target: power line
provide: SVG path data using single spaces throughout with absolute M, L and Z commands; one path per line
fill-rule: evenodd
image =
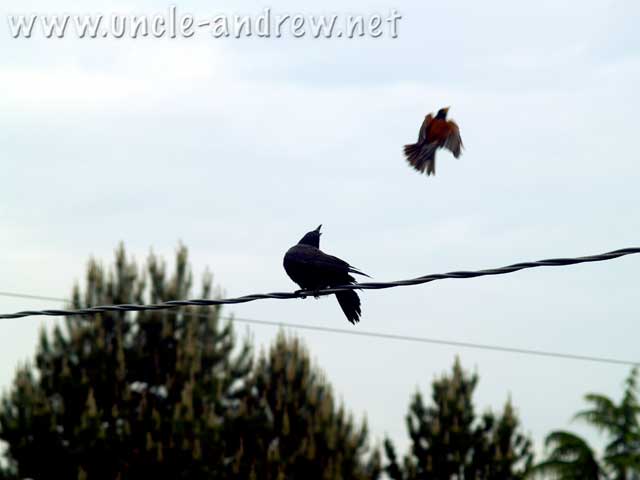
M 396 287 L 423 284 L 448 278 L 473 278 L 483 276 L 512 273 L 520 270 L 545 266 L 564 266 L 576 264 L 609 260 L 628 255 L 640 253 L 640 248 L 626 248 L 602 254 L 575 258 L 561 258 L 519 263 L 504 267 L 475 271 L 459 271 L 440 274 L 433 274 L 406 280 L 387 282 L 371 282 L 340 286 L 314 291 L 276 292 L 264 294 L 254 294 L 234 298 L 210 300 L 206 299 L 184 300 L 173 300 L 150 305 L 128 304 L 97 306 L 74 310 L 33 310 L 23 311 L 11 314 L 0 314 L 0 319 L 20 318 L 30 316 L 57 316 L 90 315 L 106 312 L 141 311 L 148 311 L 170 309 L 183 306 L 208 306 L 245 303 L 265 299 L 282 299 L 305 298 L 309 295 L 320 296 L 332 294 L 342 291 L 362 289 L 369 290 L 385 289 Z
M 68 299 L 46 296 L 28 294 L 18 293 L 12 292 L 0 291 L 0 296 L 9 297 L 40 300 L 48 301 L 52 301 L 67 302 Z
M 381 332 L 356 330 L 295 323 L 251 319 L 232 316 L 224 316 L 223 318 L 230 321 L 254 325 L 283 327 L 295 329 L 327 333 L 344 334 L 354 336 L 420 343 L 441 345 L 518 354 L 554 358 L 593 362 L 598 363 L 631 366 L 638 366 L 640 362 L 604 357 L 556 352 L 540 350 L 458 341 L 406 335 L 393 334 Z M 0 292 L 0 296 L 41 300 L 66 302 L 67 300 L 60 298 L 8 292 Z M 208 314 L 196 314 L 204 318 L 208 318 Z
M 329 333 L 335 333 L 366 337 L 442 345 L 502 352 L 529 355 L 559 358 L 629 366 L 635 366 L 640 365 L 640 362 L 629 361 L 625 360 L 602 357 L 555 352 L 532 349 L 528 349 L 466 342 L 405 335 L 392 334 L 380 332 L 342 329 L 338 328 L 290 323 L 239 318 L 231 316 L 230 320 L 251 324 L 275 326 Z

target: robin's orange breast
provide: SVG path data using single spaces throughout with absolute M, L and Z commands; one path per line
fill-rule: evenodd
M 434 119 L 431 123 L 427 137 L 427 142 L 429 143 L 436 142 L 440 143 L 444 143 L 451 132 L 451 127 L 447 121 L 439 119 Z

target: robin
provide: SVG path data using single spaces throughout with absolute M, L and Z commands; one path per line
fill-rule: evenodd
M 435 117 L 431 113 L 426 116 L 419 131 L 419 137 L 417 143 L 404 146 L 404 153 L 409 163 L 417 170 L 422 173 L 426 171 L 427 175 L 435 174 L 435 153 L 438 148 L 446 148 L 452 152 L 455 158 L 460 157 L 463 144 L 458 125 L 453 121 L 447 119 L 447 115 L 449 107 L 439 109 Z
M 286 252 L 283 263 L 285 270 L 289 277 L 303 289 L 313 294 L 313 291 L 343 285 L 356 284 L 355 279 L 349 273 L 369 276 L 340 259 L 322 252 L 319 248 L 321 224 L 314 230 L 305 234 L 300 241 Z M 353 324 L 358 323 L 361 315 L 360 299 L 356 292 L 352 290 L 336 292 L 336 298 L 348 321 Z

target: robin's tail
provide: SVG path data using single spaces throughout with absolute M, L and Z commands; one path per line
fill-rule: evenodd
M 347 291 L 339 292 L 335 294 L 339 304 L 348 320 L 350 323 L 354 324 L 359 322 L 361 314 L 361 305 L 359 297 L 355 291 L 351 290 Z
M 404 145 L 404 153 L 410 165 L 412 165 L 417 170 L 422 173 L 427 172 L 427 175 L 435 174 L 435 152 L 437 148 L 437 143 L 436 142 L 425 145 L 419 143 Z

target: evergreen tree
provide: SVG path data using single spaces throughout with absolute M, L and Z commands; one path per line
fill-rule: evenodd
M 477 431 L 478 444 L 474 448 L 473 466 L 471 470 L 476 476 L 467 478 L 496 479 L 515 479 L 524 478 L 525 474 L 531 467 L 533 459 L 532 441 L 520 430 L 520 423 L 510 399 L 505 405 L 501 415 L 497 417 L 491 412 L 485 413 Z
M 16 476 L 12 476 L 9 468 L 0 462 L 0 480 L 8 480 L 16 478 L 14 477 Z
M 0 408 L 0 438 L 8 443 L 8 455 L 20 478 L 49 479 L 215 478 L 227 478 L 227 466 L 236 453 L 228 450 L 225 440 L 229 435 L 227 418 L 239 405 L 243 384 L 251 365 L 248 344 L 238 349 L 230 323 L 221 322 L 219 308 L 202 308 L 157 311 L 106 313 L 89 317 L 68 317 L 64 327 L 42 332 L 34 364 L 19 367 L 11 390 L 3 399 Z M 192 286 L 192 277 L 185 246 L 178 247 L 173 275 L 168 276 L 163 262 L 151 253 L 144 273 L 127 257 L 121 245 L 116 251 L 114 267 L 108 272 L 95 260 L 89 261 L 85 290 L 74 289 L 71 306 L 75 308 L 104 304 L 155 302 L 189 297 Z M 212 277 L 206 274 L 201 289 L 202 298 L 212 296 Z
M 519 421 L 509 400 L 500 416 L 488 412 L 478 419 L 473 404 L 473 394 L 478 382 L 478 374 L 469 374 L 463 370 L 457 358 L 450 376 L 444 375 L 432 383 L 432 405 L 426 405 L 420 392 L 416 393 L 410 405 L 407 424 L 411 442 L 411 450 L 402 463 L 398 462 L 396 452 L 390 440 L 384 441 L 388 462 L 385 470 L 390 477 L 397 480 L 448 480 L 452 479 L 467 480 L 520 479 L 532 462 L 532 450 L 530 440 L 520 432 Z
M 358 425 L 341 405 L 336 404 L 331 387 L 322 374 L 312 363 L 306 349 L 298 338 L 288 338 L 281 331 L 268 353 L 261 356 L 249 382 L 250 396 L 245 400 L 240 419 L 253 425 L 241 429 L 244 433 L 241 439 L 241 453 L 236 460 L 235 478 L 317 480 L 377 479 L 379 472 L 379 461 L 377 452 L 367 455 L 367 428 L 365 423 Z

